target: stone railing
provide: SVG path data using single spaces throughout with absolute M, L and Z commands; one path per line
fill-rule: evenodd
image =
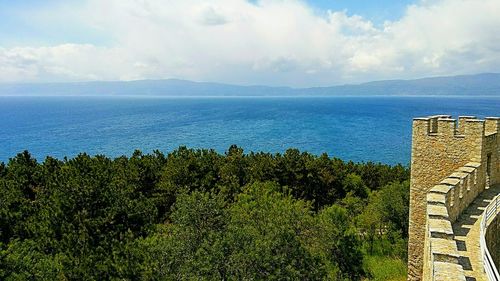
M 427 194 L 427 210 L 425 252 L 425 262 L 429 265 L 425 267 L 430 271 L 424 273 L 424 280 L 466 280 L 462 267 L 459 263 L 459 255 L 453 232 L 452 224 L 484 188 L 484 180 L 481 176 L 481 164 L 476 162 L 471 162 L 458 169 L 431 189 Z
M 484 269 L 489 280 L 496 281 L 500 281 L 500 275 L 490 253 L 485 239 L 485 235 L 489 225 L 496 217 L 500 212 L 500 195 L 497 195 L 490 203 L 485 209 L 482 217 L 480 229 L 480 242 L 481 254 L 483 261 Z

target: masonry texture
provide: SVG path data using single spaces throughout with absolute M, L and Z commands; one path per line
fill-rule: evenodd
M 461 257 L 458 250 L 452 225 L 461 215 L 464 210 L 486 189 L 495 184 L 500 183 L 500 136 L 500 118 L 492 117 L 480 120 L 472 116 L 461 116 L 456 120 L 447 115 L 439 115 L 422 118 L 414 118 L 413 124 L 410 193 L 409 252 L 408 261 L 408 280 L 465 280 L 464 273 L 459 261 Z

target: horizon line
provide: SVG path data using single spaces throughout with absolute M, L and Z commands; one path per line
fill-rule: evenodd
M 174 81 L 189 82 L 199 84 L 214 84 L 228 86 L 249 87 L 285 88 L 293 90 L 323 88 L 349 86 L 355 86 L 378 82 L 415 81 L 429 79 L 446 78 L 470 76 L 489 75 L 500 75 L 500 72 L 479 72 L 481 73 L 450 75 L 445 75 L 427 76 L 415 78 L 402 78 L 371 80 L 363 82 L 355 83 L 334 84 L 327 86 L 319 86 L 295 87 L 283 85 L 275 86 L 260 84 L 248 84 L 250 85 L 223 82 L 209 81 L 202 81 L 178 78 L 148 78 L 142 79 L 120 80 L 96 80 L 74 81 L 56 81 L 46 82 L 36 81 L 14 82 L 0 82 L 0 86 L 17 85 L 45 85 L 78 84 L 107 83 L 127 83 L 151 81 Z

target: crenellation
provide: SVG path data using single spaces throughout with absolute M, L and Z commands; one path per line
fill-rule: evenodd
M 459 256 L 456 244 L 454 240 L 438 238 L 430 238 L 431 240 L 432 250 L 435 262 L 446 262 L 451 263 L 458 264 L 458 260 Z
M 429 222 L 428 220 L 430 234 L 432 238 L 441 238 L 451 240 L 453 239 L 453 231 L 452 226 L 449 220 L 445 219 L 429 218 Z
M 445 194 L 449 192 L 451 188 L 449 185 L 439 184 L 435 186 L 429 191 L 432 193 L 440 193 Z
M 439 183 L 442 184 L 448 185 L 452 186 L 455 186 L 459 184 L 460 183 L 460 179 L 452 177 L 448 177 L 446 178 Z
M 427 202 L 432 205 L 440 205 L 445 206 L 446 204 L 446 196 L 445 194 L 435 193 L 428 193 L 427 196 Z
M 458 119 L 458 132 L 460 135 L 464 135 L 465 133 L 465 125 L 467 120 L 472 119 L 477 119 L 477 117 L 475 116 L 459 116 Z
M 469 166 L 465 165 L 465 166 L 459 168 L 458 171 L 459 171 L 467 173 L 472 173 L 476 168 Z
M 471 167 L 476 169 L 480 167 L 481 165 L 481 163 L 477 162 L 470 162 L 464 165 L 466 167 Z
M 469 174 L 468 173 L 460 172 L 454 172 L 448 177 L 450 178 L 459 180 L 459 183 L 457 184 L 459 189 L 459 198 L 463 198 L 465 190 L 464 192 L 464 190 L 466 185 L 468 184 L 467 179 Z M 469 190 L 469 188 L 466 189 Z
M 470 173 L 460 171 L 459 169 L 457 172 L 454 172 L 448 177 L 453 178 L 460 179 L 461 181 L 461 183 L 468 177 Z
M 434 116 L 430 116 L 429 118 L 434 119 L 451 119 L 452 117 L 452 115 L 432 115 Z
M 431 125 L 430 118 L 414 118 L 413 121 L 413 129 L 415 134 L 424 135 L 428 135 L 433 131 L 431 127 Z
M 435 262 L 434 265 L 434 273 L 433 280 L 436 281 L 466 281 L 462 266 L 458 264 L 453 263 L 441 262 Z
M 462 115 L 458 117 L 460 121 L 462 118 L 462 120 L 471 119 L 478 119 L 477 116 L 471 115 Z
M 427 207 L 427 211 L 429 218 L 440 219 L 444 219 L 448 220 L 449 219 L 449 215 L 447 209 L 445 205 L 434 205 L 428 204 Z
M 459 138 L 468 137 L 481 138 L 484 134 L 484 126 L 485 122 L 484 120 L 480 120 L 473 116 L 460 116 L 458 120 L 454 119 L 447 115 L 438 115 L 436 116 L 413 118 L 413 133 L 415 134 L 431 136 L 442 136 L 449 137 L 453 136 Z M 490 122 L 490 128 L 492 125 L 495 122 Z
M 442 118 L 438 118 L 437 121 L 437 135 L 441 136 L 442 137 L 453 137 L 457 135 L 456 132 L 456 120 L 454 119 Z
M 478 119 L 474 116 L 459 116 L 458 120 L 452 119 L 450 115 L 436 115 L 428 117 L 414 118 L 413 124 L 410 193 L 410 208 L 408 272 L 408 280 L 440 280 L 439 276 L 447 276 L 435 270 L 448 268 L 456 270 L 450 276 L 454 276 L 451 280 L 465 280 L 462 268 L 459 264 L 450 265 L 456 262 L 456 249 L 453 249 L 454 241 L 454 234 L 451 225 L 478 195 L 484 190 L 488 183 L 500 182 L 500 143 L 496 133 L 500 127 L 500 118 L 488 118 L 484 120 Z
M 486 135 L 495 134 L 499 133 L 500 131 L 500 117 L 486 117 L 485 120 L 485 129 Z

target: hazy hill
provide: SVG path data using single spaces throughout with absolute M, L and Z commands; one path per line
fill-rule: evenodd
M 359 96 L 382 95 L 463 95 L 486 96 L 500 95 L 500 73 L 487 73 L 483 74 L 427 78 L 411 80 L 391 80 L 377 81 L 359 84 L 343 85 L 327 87 L 299 88 L 259 86 L 242 86 L 217 83 L 197 82 L 173 79 L 100 82 L 56 83 L 14 83 L 0 84 L 0 95 L 34 95 L 38 96 L 49 95 L 69 95 L 73 96 L 84 95 L 114 95 L 175 96 L 289 96 L 304 95 L 308 96 L 323 95 L 340 95 Z
M 462 95 L 487 96 L 500 95 L 500 73 L 484 73 L 486 74 L 467 75 L 443 77 L 426 78 L 411 80 L 391 80 L 377 81 L 354 85 L 348 85 L 303 89 L 303 93 L 314 94 L 353 95 Z

